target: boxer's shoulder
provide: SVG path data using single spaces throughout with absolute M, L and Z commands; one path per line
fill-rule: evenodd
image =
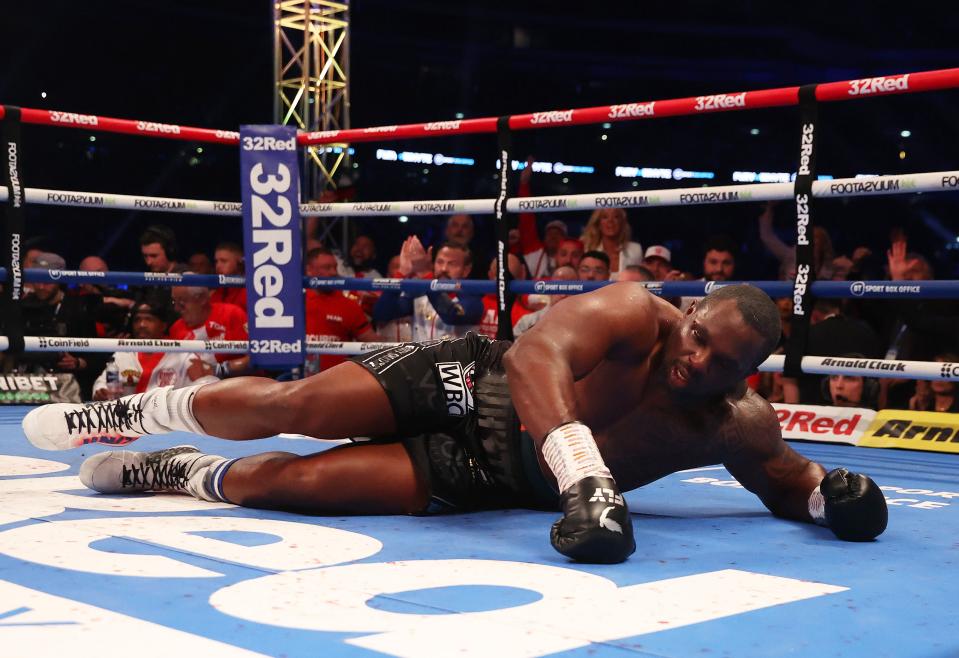
M 719 433 L 729 451 L 737 451 L 748 449 L 769 450 L 782 440 L 777 416 L 773 407 L 762 397 L 748 388 L 743 394 L 727 398 L 726 412 L 719 424 Z

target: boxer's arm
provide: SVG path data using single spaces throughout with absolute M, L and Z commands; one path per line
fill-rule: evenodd
M 756 494 L 767 508 L 776 516 L 807 522 L 815 522 L 809 511 L 809 497 L 825 476 L 825 469 L 797 453 L 779 437 L 772 445 L 746 449 L 724 462 L 727 469 L 746 489 Z M 772 442 L 771 437 L 761 443 Z M 752 439 L 759 444 L 758 436 Z
M 613 563 L 624 561 L 635 549 L 631 519 L 626 504 L 599 451 L 589 427 L 581 422 L 581 410 L 577 408 L 574 382 L 591 371 L 604 360 L 622 360 L 645 359 L 655 345 L 659 333 L 658 304 L 641 286 L 615 284 L 588 294 L 571 297 L 555 308 L 507 352 L 504 358 L 513 404 L 558 482 L 563 515 L 552 527 L 550 536 L 553 547 L 564 555 L 580 562 Z
M 747 489 L 757 494 L 770 511 L 777 516 L 828 526 L 839 539 L 851 541 L 868 541 L 880 535 L 886 528 L 888 515 L 884 496 L 876 483 L 867 476 L 839 468 L 827 473 L 822 466 L 801 456 L 782 440 L 776 416 L 767 402 L 761 401 L 759 405 L 768 409 L 768 413 L 747 414 L 726 439 L 735 442 L 734 451 L 724 463 L 732 475 Z
M 539 443 L 553 428 L 581 418 L 575 399 L 574 382 L 586 375 L 604 360 L 618 360 L 645 357 L 654 347 L 659 334 L 659 314 L 655 306 L 656 301 L 643 287 L 627 283 L 610 285 L 593 292 L 569 297 L 550 311 L 507 352 L 504 358 L 513 404 L 530 435 Z

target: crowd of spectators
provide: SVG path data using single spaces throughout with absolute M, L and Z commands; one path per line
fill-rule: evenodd
M 599 281 L 737 281 L 737 265 L 743 258 L 741 243 L 727 235 L 704 236 L 701 240 L 665 240 L 644 249 L 624 208 L 604 208 L 592 212 L 579 232 L 571 223 L 551 216 L 520 213 L 510 234 L 507 268 L 511 278 Z M 28 335 L 233 340 L 247 339 L 245 288 L 119 286 L 85 284 L 29 283 L 22 309 Z M 395 290 L 369 292 L 309 289 L 305 299 L 307 337 L 314 341 L 428 341 L 476 332 L 496 337 L 499 323 L 496 294 L 470 294 L 452 286 L 437 285 L 419 294 Z M 806 352 L 811 355 L 956 362 L 959 349 L 959 305 L 950 300 L 817 299 L 813 308 Z M 305 236 L 304 274 L 313 277 L 384 277 L 421 279 L 452 280 L 497 277 L 497 261 L 488 245 L 478 244 L 473 216 L 457 213 L 445 219 L 441 241 L 431 246 L 416 235 L 407 235 L 397 254 L 384 253 L 370 235 L 357 235 L 341 254 L 326 248 L 315 234 Z M 115 365 L 125 391 L 252 373 L 248 356 L 138 353 L 28 353 L 4 360 L 4 372 L 51 373 L 72 378 L 83 399 L 108 397 L 107 364 Z M 773 402 L 945 411 L 959 410 L 959 396 L 953 383 L 806 375 L 796 378 L 764 373 L 750 379 L 750 385 Z M 881 269 L 872 250 L 864 244 L 838 254 L 827 230 L 814 225 L 816 279 L 837 281 L 870 278 L 917 281 L 935 278 L 928 257 L 909 250 L 905 233 L 893 232 Z M 195 249 L 184 262 L 179 262 L 177 236 L 165 225 L 151 225 L 138 236 L 145 271 L 243 276 L 244 252 L 237 242 L 220 241 L 210 253 Z M 795 275 L 795 249 L 774 230 L 775 203 L 764 204 L 752 229 L 775 265 L 775 276 L 788 281 Z M 516 295 L 509 324 L 518 339 L 565 299 L 565 295 Z M 24 268 L 66 269 L 65 259 L 40 247 L 24 251 Z M 336 366 L 344 357 L 312 355 L 305 364 L 306 376 Z M 792 302 L 786 298 L 777 300 L 783 322 L 782 352 L 791 332 Z M 78 261 L 78 270 L 105 273 L 110 267 L 100 255 L 90 255 Z M 519 195 L 531 195 L 531 167 L 527 165 L 520 178 Z M 667 300 L 684 312 L 697 302 L 697 296 Z M 677 249 L 683 263 L 699 263 L 692 272 L 675 266 Z

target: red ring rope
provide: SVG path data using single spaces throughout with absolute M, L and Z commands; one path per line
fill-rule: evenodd
M 653 118 L 798 105 L 798 86 L 762 90 L 562 110 L 556 110 L 511 116 L 508 123 L 511 129 L 520 130 L 567 125 L 583 125 Z M 240 140 L 238 132 L 47 110 L 22 108 L 23 123 L 93 129 L 116 133 L 144 135 L 189 141 L 235 144 Z M 495 133 L 497 117 L 482 118 L 304 133 L 299 133 L 297 140 L 301 146 L 344 142 L 357 143 L 476 133 Z M 883 95 L 904 94 L 949 89 L 959 87 L 959 68 L 953 68 L 819 84 L 815 97 L 822 102 L 832 102 Z M 5 115 L 5 108 L 0 104 L 0 119 Z

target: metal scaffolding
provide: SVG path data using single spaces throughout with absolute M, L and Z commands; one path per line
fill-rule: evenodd
M 280 0 L 274 3 L 274 122 L 282 124 L 292 124 L 305 131 L 322 131 L 350 128 L 349 75 L 349 3 L 326 0 Z M 343 173 L 347 173 L 351 167 L 349 144 L 343 143 L 308 147 L 302 155 L 301 182 L 302 199 L 319 200 L 324 191 L 340 188 Z M 336 223 L 327 222 L 320 237 L 337 240 L 330 234 Z

